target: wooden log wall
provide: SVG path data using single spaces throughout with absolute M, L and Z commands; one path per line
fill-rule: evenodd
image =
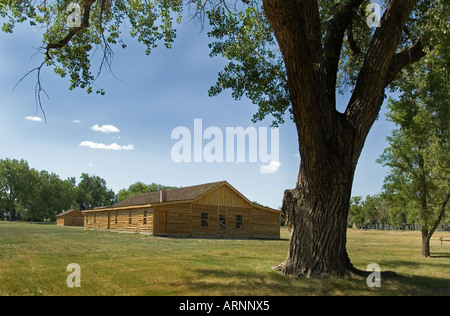
M 64 219 L 64 226 L 83 226 L 84 224 L 83 217 L 77 216 L 65 216 Z
M 226 185 L 223 185 L 200 197 L 191 203 L 185 202 L 171 204 L 155 205 L 151 208 L 135 208 L 128 210 L 108 210 L 85 213 L 85 229 L 99 229 L 132 231 L 149 232 L 155 235 L 193 236 L 206 237 L 265 238 L 280 238 L 280 213 L 257 207 L 237 192 Z M 226 219 L 223 223 L 219 223 L 221 217 Z M 203 219 L 202 226 L 202 214 L 206 214 Z
M 167 206 L 155 207 L 154 216 L 154 229 L 153 233 L 156 235 L 177 235 L 190 236 L 190 205 L 191 204 L 187 203 L 174 204 L 176 205 Z
M 204 205 L 213 206 L 236 207 L 242 207 L 240 208 L 250 207 L 250 203 L 243 198 L 237 193 L 235 191 L 224 185 L 215 189 L 194 201 L 192 205 Z
M 269 238 L 280 239 L 280 214 L 272 212 L 263 211 L 255 209 L 252 214 L 252 236 L 255 238 Z
M 84 225 L 86 229 L 112 230 L 123 231 L 127 231 L 152 232 L 153 228 L 153 208 L 144 208 L 146 209 L 130 210 L 108 211 L 91 212 L 85 213 L 84 220 Z
M 60 226 L 83 226 L 84 224 L 84 220 L 83 216 L 74 216 L 69 215 L 65 216 L 61 216 L 57 217 L 57 225 Z
M 207 237 L 262 238 L 280 238 L 280 216 L 278 213 L 251 208 L 245 208 L 213 206 L 189 204 L 155 207 L 154 216 L 154 235 L 190 236 Z M 219 225 L 219 220 L 222 214 L 225 218 L 225 225 Z M 202 218 L 202 214 L 207 214 L 207 218 Z M 207 224 L 207 226 L 203 226 L 202 223 Z M 160 214 L 165 213 L 165 215 Z

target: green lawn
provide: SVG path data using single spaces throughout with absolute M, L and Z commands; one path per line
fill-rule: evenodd
M 270 268 L 281 262 L 287 253 L 289 236 L 287 230 L 282 229 L 282 240 L 250 240 L 162 238 L 139 234 L 86 231 L 82 228 L 51 225 L 0 222 L 0 295 L 301 295 L 450 295 L 450 241 L 441 245 L 438 238 L 444 236 L 450 240 L 450 233 L 436 232 L 431 243 L 432 258 L 421 258 L 420 232 L 368 231 L 348 230 L 348 251 L 353 264 L 361 270 L 371 263 L 378 263 L 382 269 L 401 273 L 398 277 L 382 277 L 380 288 L 368 288 L 365 279 L 342 280 L 333 278 L 313 279 L 286 277 L 274 271 Z M 81 288 L 69 288 L 65 282 L 70 273 L 65 270 L 69 263 L 78 263 L 81 268 Z

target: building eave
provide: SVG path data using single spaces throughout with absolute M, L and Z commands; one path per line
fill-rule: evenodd
M 93 213 L 104 212 L 112 211 L 133 210 L 146 208 L 149 208 L 165 206 L 179 204 L 193 203 L 193 200 L 179 200 L 181 201 L 176 201 L 164 202 L 149 204 L 135 205 L 131 206 L 113 207 L 100 208 L 89 210 L 85 210 L 81 212 L 84 213 Z

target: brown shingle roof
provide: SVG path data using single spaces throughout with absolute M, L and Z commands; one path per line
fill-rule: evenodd
M 76 209 L 69 209 L 71 210 L 64 211 L 56 215 L 57 217 L 62 216 L 64 216 L 72 212 L 80 213 L 81 215 L 81 211 L 80 211 Z
M 200 196 L 215 187 L 227 181 L 220 181 L 218 182 L 208 183 L 206 184 L 198 185 L 175 189 L 167 190 L 167 202 L 181 201 L 188 200 L 192 200 Z M 112 208 L 119 207 L 123 207 L 143 205 L 150 204 L 160 203 L 160 192 L 153 192 L 151 193 L 143 194 L 130 197 L 126 199 L 115 204 Z

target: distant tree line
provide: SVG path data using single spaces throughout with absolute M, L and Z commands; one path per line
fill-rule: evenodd
M 128 189 L 122 189 L 118 192 L 117 197 L 117 201 L 119 202 L 129 197 L 136 195 L 143 194 L 147 193 L 173 189 L 177 187 L 165 186 L 157 183 L 145 184 L 141 182 L 137 182 L 131 185 L 130 185 Z
M 109 206 L 132 195 L 168 189 L 173 188 L 153 183 L 148 185 L 138 182 L 125 189 L 120 190 L 117 196 L 113 190 L 108 188 L 105 180 L 100 177 L 83 172 L 78 183 L 74 176 L 63 180 L 56 174 L 44 170 L 40 171 L 29 167 L 27 160 L 7 159 L 0 159 L 0 219 L 5 219 L 11 221 L 19 220 L 28 221 L 56 221 L 56 215 L 68 209 L 75 208 L 82 210 L 92 209 L 96 207 Z
M 374 229 L 413 230 L 421 230 L 423 225 L 417 210 L 406 203 L 402 205 L 384 192 L 383 193 L 374 195 L 367 195 L 365 199 L 361 196 L 355 196 L 351 198 L 350 205 L 350 209 L 348 221 L 349 226 L 360 229 Z M 450 230 L 450 216 L 446 215 L 438 224 L 438 229 L 446 230 Z

